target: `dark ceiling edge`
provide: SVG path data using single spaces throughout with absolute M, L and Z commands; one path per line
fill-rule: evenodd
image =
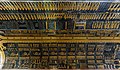
M 120 0 L 0 0 L 0 2 L 120 2 Z

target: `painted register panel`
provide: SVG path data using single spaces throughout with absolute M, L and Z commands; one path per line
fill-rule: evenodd
M 72 0 L 66 1 L 68 0 L 55 1 L 57 0 L 49 1 L 40 1 L 36 0 L 36 1 L 29 0 L 20 1 L 18 0 L 14 1 L 10 1 L 0 0 L 0 36 L 0 42 L 1 46 L 0 55 L 0 68 L 7 69 L 120 69 L 120 2 L 117 0 L 102 0 L 98 1 L 92 0 L 94 1 L 86 0 L 79 1 L 77 0 Z

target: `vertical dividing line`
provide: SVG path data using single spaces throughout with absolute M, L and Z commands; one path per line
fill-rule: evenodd
M 56 20 L 54 23 L 54 28 L 56 31 Z
M 84 23 L 84 29 L 86 29 L 86 23 Z
M 48 30 L 48 22 L 46 20 L 46 30 Z
M 74 29 L 75 31 L 76 24 L 75 22 L 74 25 Z
M 65 29 L 67 29 L 67 22 L 65 22 Z

